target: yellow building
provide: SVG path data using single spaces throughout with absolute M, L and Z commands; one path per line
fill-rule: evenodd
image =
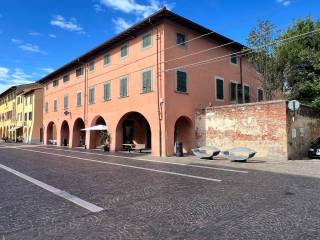
M 12 141 L 28 143 L 41 143 L 43 134 L 42 126 L 43 112 L 43 89 L 41 85 L 32 83 L 34 84 L 26 84 L 12 87 L 0 94 L 0 136 L 3 138 L 7 138 Z

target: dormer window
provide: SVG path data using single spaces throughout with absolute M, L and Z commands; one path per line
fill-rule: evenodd
M 230 58 L 230 63 L 235 64 L 239 63 L 238 62 L 238 58 L 236 53 L 235 53 L 231 55 Z
M 185 47 L 186 45 L 186 38 L 185 34 L 181 33 L 176 33 L 176 44 L 179 46 Z
M 81 66 L 80 68 L 76 69 L 76 77 L 79 77 L 83 75 L 83 69 Z

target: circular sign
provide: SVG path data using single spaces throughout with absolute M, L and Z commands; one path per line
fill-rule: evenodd
M 293 111 L 294 111 L 298 110 L 300 106 L 300 102 L 296 100 L 291 100 L 290 102 L 289 100 L 288 107 L 289 109 Z

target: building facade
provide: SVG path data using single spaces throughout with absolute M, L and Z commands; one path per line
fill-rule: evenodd
M 0 95 L 0 136 L 3 138 L 7 138 L 12 141 L 28 143 L 39 143 L 43 142 L 43 130 L 42 126 L 43 118 L 43 89 L 42 85 L 36 83 L 34 84 L 28 84 L 11 87 Z
M 101 124 L 106 125 L 111 139 L 111 150 L 121 150 L 124 143 L 140 143 L 151 149 L 153 155 L 162 156 L 169 156 L 173 154 L 176 142 L 183 142 L 184 152 L 189 152 L 195 144 L 195 113 L 197 108 L 263 100 L 263 92 L 259 74 L 255 70 L 246 57 L 238 54 L 244 46 L 201 26 L 165 9 L 161 10 L 104 43 L 38 81 L 44 86 L 44 111 L 43 120 L 45 144 L 67 145 L 71 147 L 79 147 L 84 145 L 88 148 L 94 148 L 100 143 L 99 131 L 80 131 L 83 129 Z

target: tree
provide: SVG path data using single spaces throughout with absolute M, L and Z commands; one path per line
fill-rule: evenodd
M 320 107 L 320 31 L 314 32 L 286 42 L 275 47 L 274 52 L 275 61 L 277 62 L 277 66 L 275 70 L 278 77 L 284 84 L 284 92 L 288 99 L 296 99 L 306 104 L 314 106 Z M 306 19 L 297 21 L 282 34 L 279 37 L 279 39 L 285 39 L 303 34 L 311 31 L 320 30 L 320 20 L 314 22 L 311 17 L 307 17 Z
M 254 65 L 256 69 L 261 75 L 262 79 L 262 83 L 265 93 L 266 99 L 270 101 L 273 97 L 273 93 L 281 87 L 281 84 L 278 80 L 277 73 L 278 72 L 274 70 L 278 67 L 274 56 L 275 48 L 273 44 L 269 44 L 277 40 L 277 30 L 275 26 L 268 21 L 258 21 L 257 26 L 252 29 L 247 38 L 247 42 L 249 47 L 252 51 L 252 53 L 249 49 L 249 61 Z

